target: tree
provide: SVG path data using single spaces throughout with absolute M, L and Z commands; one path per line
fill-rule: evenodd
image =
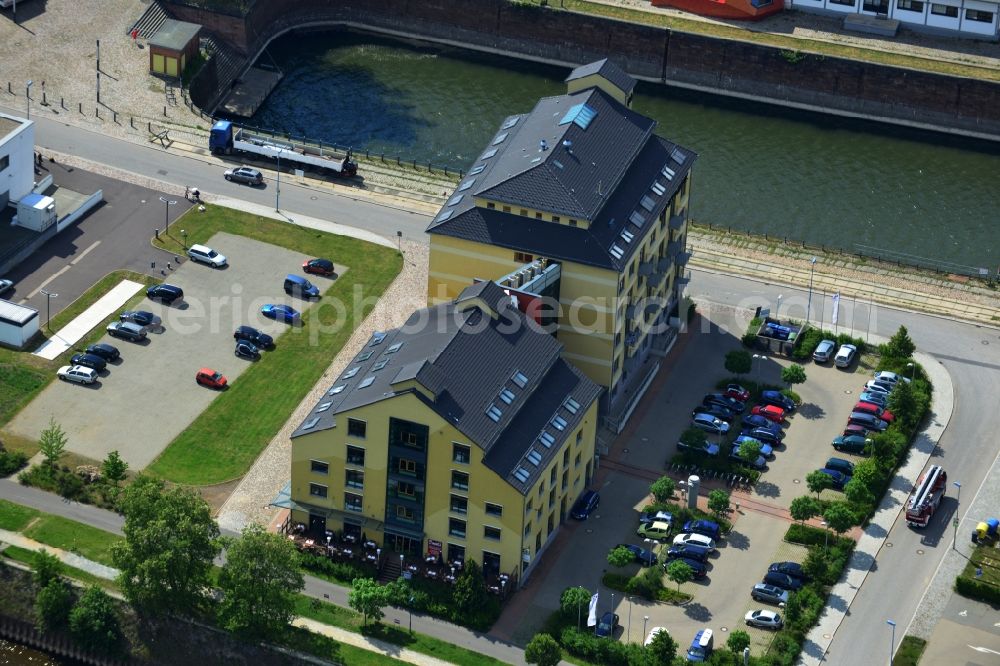
M 649 489 L 656 502 L 663 503 L 670 501 L 672 499 L 675 489 L 675 482 L 669 476 L 662 476 L 651 484 Z
M 610 565 L 616 567 L 622 567 L 626 566 L 634 561 L 635 557 L 633 553 L 629 549 L 624 546 L 617 546 L 609 551 L 607 555 L 607 560 Z
M 555 666 L 561 661 L 562 653 L 561 647 L 550 635 L 543 633 L 538 633 L 531 639 L 526 647 L 524 655 L 527 663 L 542 666 Z
M 684 430 L 681 435 L 680 438 L 681 443 L 696 450 L 700 450 L 704 445 L 707 440 L 706 433 L 700 429 L 691 427 Z
M 810 549 L 802 565 L 803 570 L 811 579 L 819 581 L 825 581 L 828 575 L 830 566 L 826 551 L 822 549 L 815 548 Z
M 694 571 L 688 564 L 681 560 L 673 560 L 667 567 L 666 572 L 669 579 L 677 584 L 678 592 L 680 588 L 680 585 L 693 579 Z
M 804 383 L 806 380 L 806 375 L 804 367 L 802 365 L 793 363 L 787 367 L 783 368 L 781 372 L 781 379 L 788 384 L 790 389 L 792 385 Z
M 724 364 L 726 370 L 731 373 L 737 375 L 743 375 L 749 373 L 752 368 L 752 356 L 747 350 L 734 350 L 726 353 Z
M 846 485 L 844 489 L 844 494 L 847 500 L 853 504 L 865 507 L 866 514 L 870 510 L 874 503 L 875 495 L 863 481 L 853 477 Z
M 47 550 L 37 550 L 34 555 L 32 564 L 34 571 L 33 576 L 35 584 L 39 588 L 45 588 L 52 580 L 57 579 L 62 575 L 64 567 L 63 564 L 59 558 Z
M 591 598 L 591 593 L 586 589 L 579 586 L 566 588 L 563 592 L 560 601 L 560 606 L 564 617 L 568 619 L 576 618 L 578 625 L 580 624 L 580 619 L 582 615 L 582 609 L 589 608 L 589 602 Z
M 49 426 L 40 435 L 40 450 L 44 457 L 44 464 L 50 467 L 54 467 L 65 452 L 66 445 L 68 440 L 65 433 L 57 422 L 50 416 Z
M 853 513 L 845 503 L 841 502 L 834 502 L 823 512 L 823 517 L 829 527 L 839 535 L 843 534 L 855 524 L 855 517 Z
M 656 634 L 650 644 L 645 648 L 652 664 L 659 665 L 672 664 L 676 656 L 678 644 L 666 630 L 662 630 Z
M 746 631 L 740 630 L 734 630 L 729 635 L 727 639 L 727 648 L 736 655 L 741 655 L 744 649 L 750 646 L 751 642 L 750 636 Z
M 352 585 L 348 601 L 350 607 L 363 615 L 363 624 L 366 624 L 369 617 L 377 621 L 381 619 L 384 615 L 382 608 L 388 604 L 388 591 L 371 578 L 357 578 L 352 581 Z
M 470 612 L 484 606 L 488 598 L 481 567 L 472 559 L 466 561 L 462 571 L 455 583 L 452 594 L 453 600 L 458 608 L 464 612 Z
M 821 510 L 821 506 L 817 500 L 808 496 L 803 496 L 793 499 L 790 505 L 790 513 L 794 520 L 804 522 L 819 514 Z
M 890 394 L 888 400 L 888 407 L 900 424 L 906 430 L 911 430 L 916 427 L 923 411 L 915 391 L 911 383 L 901 380 Z
M 738 456 L 743 461 L 751 464 L 755 462 L 760 455 L 762 444 L 760 441 L 753 439 L 745 439 L 740 444 L 738 450 Z
M 821 492 L 826 489 L 832 487 L 833 483 L 832 477 L 818 470 L 811 472 L 806 476 L 806 483 L 810 492 L 814 492 L 818 497 Z
M 244 528 L 241 537 L 228 545 L 225 563 L 219 577 L 219 586 L 225 594 L 217 610 L 220 624 L 229 630 L 268 637 L 279 635 L 288 625 L 294 616 L 295 601 L 304 584 L 304 578 L 299 568 L 299 555 L 293 543 L 281 535 L 268 532 L 259 524 L 251 524 Z
M 120 639 L 119 623 L 112 598 L 96 585 L 88 587 L 70 613 L 69 619 L 70 629 L 75 641 L 86 648 L 110 653 L 118 646 Z
M 110 481 L 116 486 L 125 479 L 128 465 L 120 456 L 117 450 L 112 450 L 102 463 L 102 473 L 104 477 Z
M 717 518 L 725 515 L 730 509 L 730 494 L 720 489 L 710 491 L 708 498 L 708 508 Z
M 883 355 L 897 359 L 905 360 L 911 358 L 916 349 L 916 346 L 908 334 L 906 327 L 901 325 L 897 331 L 882 348 Z
M 141 474 L 124 492 L 121 505 L 125 520 L 123 531 L 126 538 L 112 546 L 112 561 L 119 571 L 118 583 L 126 598 L 137 607 L 153 611 L 188 611 L 199 607 L 205 600 L 204 591 L 209 588 L 213 560 L 220 551 L 219 530 L 204 499 L 189 488 L 166 489 L 163 481 Z
M 35 599 L 35 614 L 36 626 L 42 631 L 46 631 L 60 628 L 66 624 L 74 604 L 72 592 L 68 584 L 60 578 L 53 578 L 42 588 L 38 592 Z

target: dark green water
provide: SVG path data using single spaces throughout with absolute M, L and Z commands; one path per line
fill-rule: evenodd
M 658 133 L 698 151 L 691 215 L 699 221 L 852 250 L 859 244 L 962 265 L 996 268 L 1000 262 L 1000 233 L 998 229 L 1000 149 L 997 145 L 812 114 L 642 84 L 633 108 L 659 121 Z M 342 145 L 465 169 L 486 145 L 505 116 L 529 111 L 539 97 L 563 93 L 566 70 L 437 46 L 420 45 L 343 32 L 287 36 L 272 44 L 268 52 L 287 75 L 253 120 L 253 124 Z

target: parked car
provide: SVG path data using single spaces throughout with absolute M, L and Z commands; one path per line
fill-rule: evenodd
M 696 453 L 702 453 L 709 456 L 717 456 L 720 451 L 719 445 L 706 441 L 695 444 L 686 444 L 683 440 L 679 440 L 677 445 L 679 449 L 686 449 Z
M 286 294 L 293 295 L 306 299 L 319 297 L 320 293 L 318 288 L 305 278 L 294 274 L 288 274 L 284 280 L 283 287 Z
M 805 573 L 801 565 L 797 562 L 783 561 L 771 563 L 768 568 L 768 572 L 776 572 L 785 574 L 802 580 L 808 582 L 809 578 Z
M 697 413 L 693 416 L 691 425 L 713 434 L 727 434 L 731 426 L 723 420 L 706 413 Z
M 254 344 L 244 340 L 237 340 L 234 353 L 238 356 L 256 361 L 259 360 L 261 355 L 259 349 Z
M 667 566 L 674 561 L 682 561 L 692 569 L 694 579 L 701 579 L 707 577 L 708 568 L 706 563 L 693 559 L 681 557 L 682 558 L 675 558 L 667 563 Z
M 768 610 L 761 609 L 748 611 L 745 616 L 745 623 L 749 626 L 772 629 L 781 629 L 783 626 L 783 620 L 779 614 Z
M 795 402 L 789 397 L 778 391 L 770 390 L 761 391 L 760 403 L 774 405 L 782 408 L 787 412 L 791 412 L 795 410 L 796 406 Z
M 835 457 L 831 457 L 827 461 L 823 468 L 838 471 L 849 477 L 853 476 L 854 468 L 854 464 L 845 459 Z
M 143 327 L 131 322 L 119 322 L 111 322 L 106 329 L 111 336 L 135 342 L 139 342 L 146 339 L 147 334 Z
M 762 581 L 765 584 L 771 585 L 786 590 L 795 591 L 801 588 L 804 584 L 802 580 L 780 572 L 775 572 L 769 571 L 765 575 Z
M 645 639 L 643 645 L 645 648 L 652 644 L 656 636 L 660 633 L 667 633 L 667 628 L 658 626 L 652 628 Z
M 731 409 L 738 413 L 743 413 L 746 409 L 746 403 L 730 397 L 723 393 L 713 393 L 706 395 L 703 399 L 703 404 L 718 404 Z
M 626 548 L 632 553 L 634 560 L 644 566 L 651 566 L 657 562 L 657 558 L 655 554 L 649 550 L 637 545 L 625 544 L 618 544 L 615 548 Z
M 574 519 L 581 520 L 586 520 L 592 512 L 598 508 L 600 503 L 600 496 L 598 492 L 593 490 L 586 490 L 576 501 L 573 506 L 571 511 L 571 515 Z
M 752 429 L 745 429 L 741 431 L 741 435 L 755 439 L 763 443 L 773 446 L 781 445 L 783 436 L 776 434 L 775 430 L 768 428 L 754 428 Z
M 728 384 L 725 389 L 724 395 L 745 404 L 750 398 L 750 391 L 744 387 L 738 384 Z
M 875 432 L 868 429 L 863 426 L 854 424 L 849 424 L 845 427 L 843 435 L 846 437 L 855 436 L 867 438 Z
M 774 431 L 779 438 L 783 439 L 785 434 L 780 425 L 770 420 L 763 416 L 751 414 L 743 417 L 741 423 L 744 429 L 761 428 L 766 428 Z
M 862 436 L 854 435 L 844 436 L 833 438 L 832 445 L 835 450 L 856 454 L 863 454 L 867 445 L 867 438 Z
M 177 300 L 183 299 L 184 294 L 182 288 L 169 284 L 151 285 L 146 291 L 146 296 L 152 300 L 159 300 L 165 304 L 170 305 Z
M 13 281 L 6 279 L 0 279 L 0 295 L 1 295 L 12 289 L 14 285 Z
M 97 355 L 85 353 L 79 353 L 72 356 L 69 363 L 74 366 L 81 366 L 91 368 L 99 373 L 105 370 L 108 362 L 102 357 Z
M 789 595 L 788 591 L 772 585 L 761 583 L 754 585 L 751 592 L 751 596 L 754 600 L 766 602 L 779 605 L 783 605 L 787 603 Z
M 228 382 L 227 378 L 217 371 L 209 368 L 200 368 L 196 374 L 196 382 L 200 385 L 215 389 L 222 389 L 226 387 Z
M 835 366 L 842 368 L 848 368 L 855 360 L 857 353 L 857 347 L 850 344 L 842 344 L 838 350 L 834 360 Z
M 637 536 L 663 543 L 668 540 L 671 529 L 671 524 L 666 522 L 655 521 L 651 523 L 640 524 L 636 532 Z
M 224 173 L 225 180 L 255 186 L 263 184 L 263 174 L 259 170 L 245 166 L 232 169 L 227 169 Z
M 309 274 L 315 274 L 325 276 L 333 276 L 335 271 L 333 262 L 327 259 L 315 258 L 303 262 L 302 267 L 303 271 Z
M 721 534 L 721 529 L 719 525 L 713 521 L 702 519 L 686 521 L 683 527 L 683 532 L 690 532 L 704 535 L 717 540 Z
M 873 380 L 895 385 L 901 380 L 910 383 L 910 379 L 906 377 L 890 371 L 879 371 L 873 374 Z
M 118 349 L 110 344 L 102 343 L 97 343 L 88 346 L 85 350 L 85 353 L 101 357 L 102 358 L 109 362 L 115 361 L 120 357 L 120 353 Z
M 71 366 L 63 366 L 56 372 L 60 380 L 83 384 L 91 384 L 95 383 L 98 377 L 97 372 L 91 368 L 77 365 Z
M 209 265 L 218 268 L 223 267 L 227 265 L 227 258 L 213 249 L 203 245 L 195 244 L 187 249 L 187 255 L 191 260 Z
M 711 415 L 723 421 L 730 422 L 736 418 L 737 414 L 725 407 L 712 404 L 714 405 L 697 405 L 692 411 L 692 417 L 700 413 L 703 413 Z
M 654 522 L 664 522 L 671 526 L 673 521 L 673 516 L 671 513 L 664 511 L 652 511 L 648 510 L 640 513 L 639 518 L 640 524 L 650 524 Z
M 859 396 L 859 401 L 872 403 L 884 408 L 888 406 L 888 394 L 883 393 L 876 391 L 864 391 Z
M 868 429 L 873 430 L 878 432 L 882 432 L 886 430 L 888 423 L 874 415 L 866 412 L 855 412 L 850 413 L 848 423 L 854 425 L 860 425 Z
M 775 423 L 781 424 L 785 419 L 785 410 L 774 405 L 758 405 L 753 407 L 751 413 L 754 415 L 760 415 Z
M 270 348 L 274 346 L 274 342 L 273 337 L 255 328 L 248 326 L 239 326 L 235 331 L 233 336 L 235 340 L 244 340 L 249 342 L 260 348 Z
M 686 653 L 685 658 L 687 662 L 705 662 L 709 661 L 713 651 L 714 640 L 712 628 L 705 628 L 698 631 L 695 635 Z
M 819 470 L 819 471 L 831 477 L 833 481 L 832 487 L 838 490 L 842 490 L 851 479 L 851 477 L 846 475 L 839 471 L 831 469 L 823 468 Z
M 760 455 L 767 459 L 771 459 L 775 457 L 774 451 L 772 446 L 759 440 L 754 437 L 747 435 L 740 435 L 734 440 L 733 445 L 738 448 L 741 445 L 746 441 L 755 441 L 761 445 L 760 451 Z
M 124 311 L 119 316 L 119 320 L 123 322 L 131 322 L 143 327 L 149 327 L 157 323 L 157 317 L 151 312 L 138 310 L 140 311 Z
M 261 314 L 265 317 L 286 322 L 287 323 L 294 324 L 298 322 L 300 318 L 299 312 L 289 306 L 280 304 L 266 304 L 261 307 Z
M 613 638 L 614 632 L 619 622 L 619 615 L 609 611 L 604 613 L 596 626 L 595 635 L 599 637 Z
M 695 533 L 684 533 L 677 536 L 673 539 L 673 545 L 693 544 L 702 546 L 714 552 L 716 548 L 714 540 L 704 535 Z
M 887 396 L 893 391 L 894 386 L 887 383 L 874 380 L 869 380 L 864 386 L 864 390 L 867 392 L 875 392 L 884 394 Z
M 836 346 L 836 342 L 831 340 L 822 340 L 817 346 L 813 354 L 814 361 L 818 363 L 825 363 L 830 361 L 833 356 Z
M 876 404 L 863 401 L 860 401 L 854 406 L 853 411 L 858 412 L 866 412 L 872 414 L 885 421 L 891 423 L 895 418 L 893 413 L 883 407 Z
M 763 455 L 758 455 L 754 460 L 750 461 L 745 460 L 740 454 L 740 448 L 737 444 L 731 447 L 730 459 L 757 470 L 762 470 L 766 468 L 767 462 Z
M 666 552 L 666 559 L 668 560 L 681 558 L 702 561 L 707 561 L 711 553 L 711 549 L 692 543 L 675 545 L 668 548 Z

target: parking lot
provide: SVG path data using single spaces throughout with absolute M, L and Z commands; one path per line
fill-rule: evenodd
M 732 501 L 743 505 L 730 516 L 734 529 L 718 543 L 719 553 L 711 559 L 707 578 L 680 586 L 695 598 L 684 606 L 647 602 L 597 585 L 605 571 L 617 571 L 607 563 L 607 552 L 619 542 L 650 546 L 635 534 L 640 509 L 649 502 L 649 481 L 664 472 L 666 461 L 677 452 L 677 438 L 689 424 L 692 410 L 706 393 L 714 391 L 716 382 L 728 376 L 722 363 L 726 352 L 740 347 L 738 337 L 720 330 L 715 324 L 732 326 L 732 311 L 709 314 L 718 319 L 703 332 L 690 333 L 683 351 L 664 369 L 611 454 L 600 478 L 601 507 L 592 517 L 582 524 L 569 525 L 567 540 L 560 550 L 563 561 L 572 558 L 572 565 L 556 562 L 537 585 L 532 605 L 539 611 L 526 618 L 516 632 L 516 638 L 528 637 L 559 604 L 559 596 L 566 587 L 577 585 L 600 591 L 599 611 L 612 610 L 612 598 L 622 626 L 619 640 L 643 641 L 643 627 L 665 626 L 684 650 L 698 629 L 710 626 L 716 633 L 716 646 L 724 645 L 727 633 L 738 628 L 751 633 L 753 654 L 759 654 L 768 646 L 773 632 L 746 627 L 743 618 L 748 610 L 762 608 L 781 612 L 780 608 L 750 599 L 750 589 L 763 578 L 771 561 L 803 561 L 807 549 L 782 541 L 791 519 L 786 510 L 794 498 L 808 493 L 805 476 L 823 465 L 831 455 L 857 461 L 855 456 L 834 451 L 829 442 L 841 433 L 861 388 L 870 375 L 858 369 L 857 362 L 848 370 L 806 362 L 807 382 L 794 387 L 803 402 L 784 425 L 787 435 L 752 492 L 733 494 Z M 748 379 L 780 386 L 780 369 L 790 363 L 789 359 L 769 357 L 759 360 Z M 639 566 L 634 563 L 620 573 L 636 573 Z M 713 488 L 719 484 L 708 479 L 705 483 Z M 837 497 L 840 493 L 830 490 L 823 492 Z
M 162 325 L 150 330 L 146 342 L 133 343 L 105 336 L 102 340 L 120 349 L 122 359 L 109 365 L 96 384 L 85 386 L 54 381 L 6 427 L 11 432 L 35 439 L 53 416 L 67 433 L 69 450 L 100 461 L 112 450 L 117 450 L 133 469 L 145 468 L 218 394 L 195 383 L 196 370 L 206 366 L 222 372 L 233 383 L 252 362 L 234 355 L 233 329 L 244 323 L 274 336 L 278 346 L 290 325 L 264 318 L 259 311 L 264 303 L 287 304 L 302 312 L 315 303 L 284 295 L 283 278 L 288 273 L 301 274 L 302 254 L 239 236 L 219 233 L 207 243 L 228 257 L 229 267 L 218 269 L 186 260 L 164 280 L 184 289 L 184 300 L 169 307 L 145 298 L 127 309 L 149 310 L 161 319 Z M 310 279 L 323 293 L 331 283 L 330 279 L 310 275 Z M 268 363 L 266 351 L 258 363 Z M 337 265 L 338 275 L 345 269 Z

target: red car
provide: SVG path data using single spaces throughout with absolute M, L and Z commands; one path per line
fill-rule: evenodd
M 750 397 L 750 392 L 745 388 L 737 384 L 728 384 L 725 389 L 725 395 L 744 403 L 748 402 Z
M 885 421 L 890 423 L 894 420 L 894 416 L 891 412 L 872 403 L 864 402 L 863 401 L 856 404 L 852 411 L 870 413 Z
M 335 272 L 333 262 L 327 259 L 317 258 L 306 260 L 302 265 L 303 271 L 308 274 L 315 274 L 323 276 L 333 276 Z
M 762 416 L 775 423 L 781 424 L 785 419 L 785 410 L 779 407 L 772 405 L 757 405 L 752 408 L 751 414 Z
M 866 438 L 870 435 L 875 433 L 859 425 L 849 424 L 845 428 L 843 434 L 845 437 L 852 436 L 858 436 Z
M 220 373 L 210 368 L 201 368 L 196 374 L 196 382 L 203 386 L 216 389 L 224 389 L 227 385 L 227 378 Z

